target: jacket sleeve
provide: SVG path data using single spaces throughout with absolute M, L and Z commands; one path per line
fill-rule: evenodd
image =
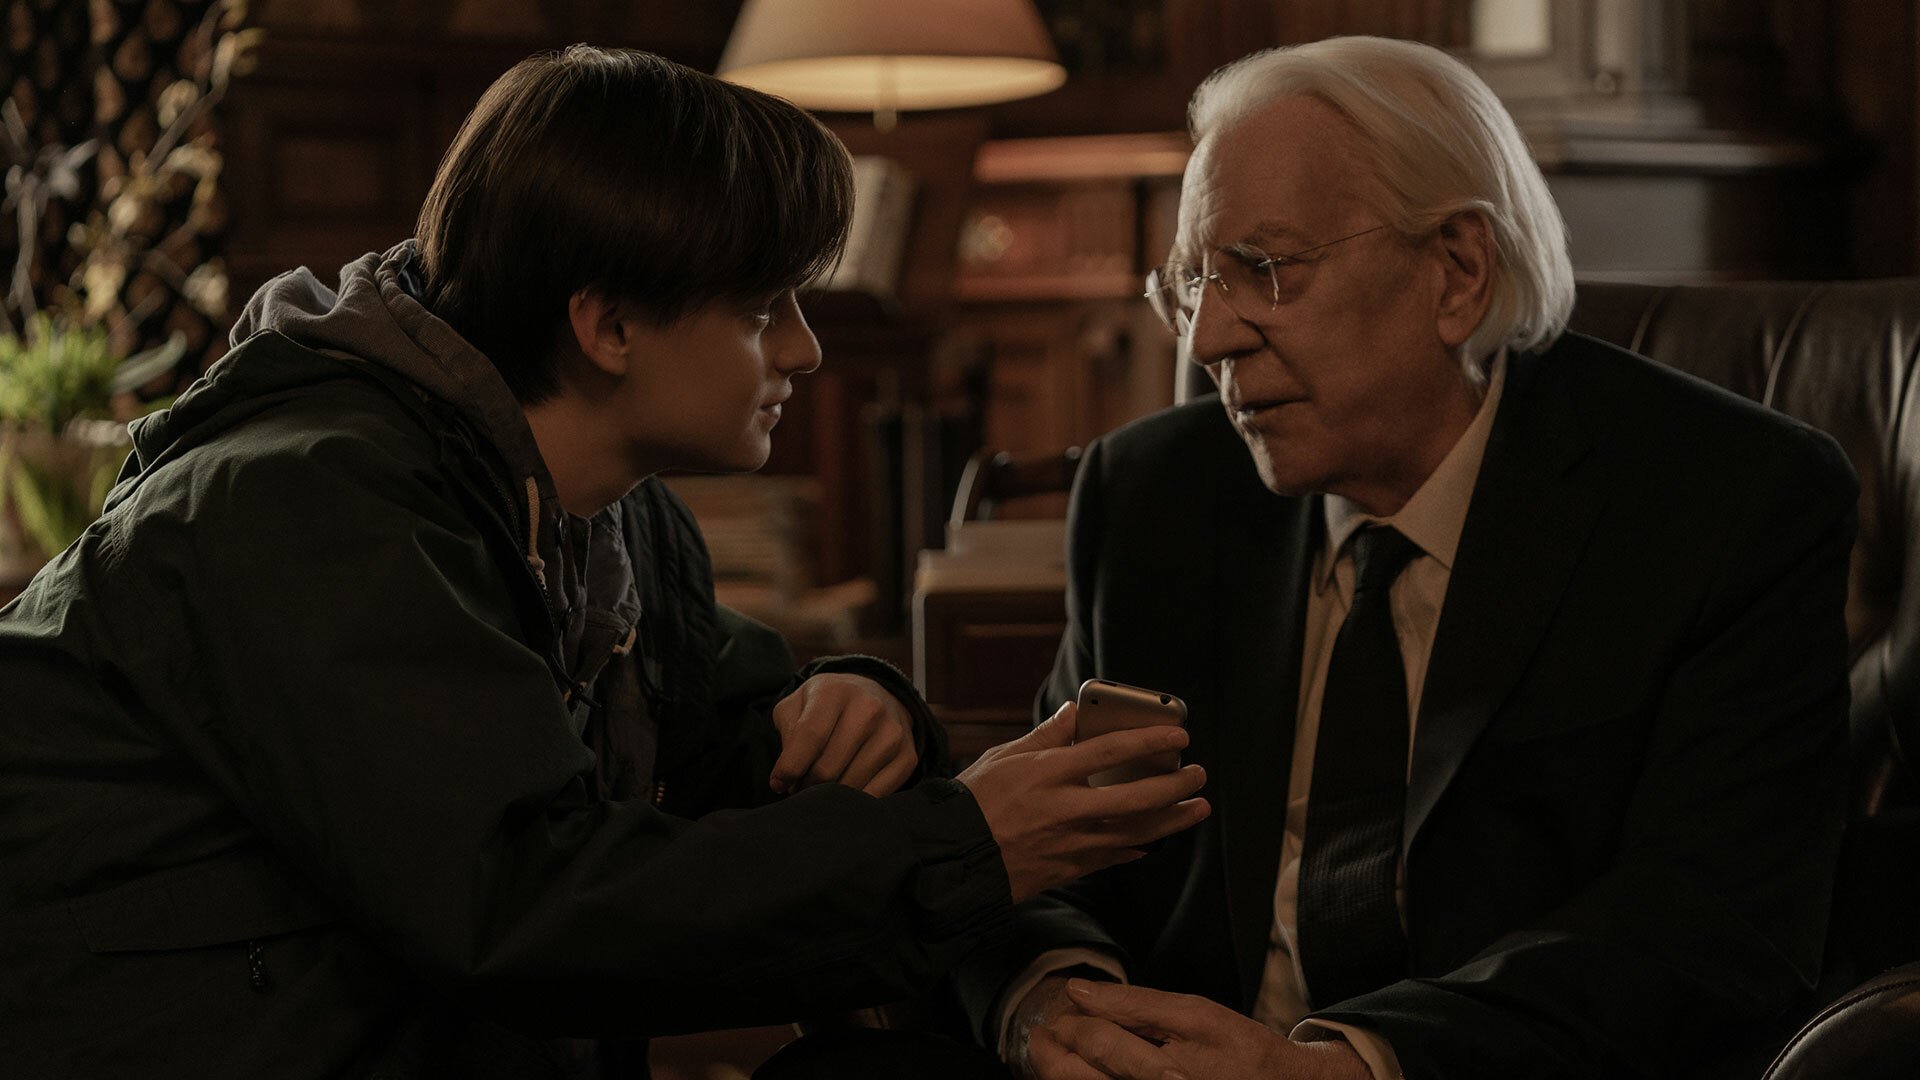
M 716 605 L 712 718 L 695 737 L 696 744 L 673 756 L 670 775 L 663 776 L 669 796 L 664 806 L 678 815 L 698 817 L 713 811 L 767 805 L 778 798 L 767 782 L 782 745 L 771 716 L 775 705 L 817 674 L 836 672 L 868 677 L 901 702 L 910 716 L 919 763 L 902 788 L 910 788 L 929 778 L 951 778 L 954 774 L 945 733 L 907 677 L 881 658 L 859 655 L 819 657 L 796 669 L 791 650 L 776 630 L 722 605 Z
M 712 812 L 769 805 L 778 799 L 767 781 L 780 750 L 780 741 L 770 715 L 775 704 L 798 686 L 791 648 L 776 630 L 721 605 L 714 606 L 711 704 L 693 730 L 679 733 L 663 755 L 660 778 L 667 794 L 664 807 L 680 817 L 700 817 Z
M 1756 460 L 1749 510 L 1726 524 L 1726 547 L 1685 653 L 1667 681 L 1610 868 L 1544 918 L 1500 937 L 1462 967 L 1436 978 L 1405 980 L 1314 1014 L 1376 1031 L 1391 1041 L 1408 1078 L 1615 1077 L 1694 1074 L 1702 1069 L 1689 1055 L 1724 1053 L 1779 1025 L 1805 997 L 1819 969 L 1833 870 L 1844 820 L 1847 639 L 1842 613 L 1854 523 L 1852 472 L 1829 439 L 1798 430 L 1782 437 L 1781 467 Z
M 695 822 L 668 816 L 643 803 L 592 800 L 591 763 L 542 659 L 524 644 L 502 566 L 439 471 L 371 438 L 331 435 L 197 470 L 191 523 L 176 538 L 191 667 L 171 676 L 194 688 L 164 724 L 274 844 L 350 921 L 417 973 L 480 1010 L 547 1033 L 625 1037 L 766 1022 L 902 997 L 1005 928 L 1009 891 L 996 846 L 972 797 L 959 783 L 937 780 L 883 799 L 828 785 L 756 809 L 716 812 Z

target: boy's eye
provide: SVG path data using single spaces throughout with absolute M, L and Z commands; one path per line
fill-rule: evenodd
M 776 318 L 776 313 L 784 294 L 765 298 L 749 308 L 745 316 L 749 324 L 757 330 L 763 330 L 772 325 Z

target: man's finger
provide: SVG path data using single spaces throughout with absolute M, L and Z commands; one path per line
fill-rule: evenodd
M 1168 1055 L 1157 1046 L 1111 1021 L 1101 1017 L 1068 1015 L 1057 1019 L 1051 1028 L 1065 1048 L 1108 1076 L 1130 1080 L 1186 1080 Z
M 1067 983 L 1067 995 L 1077 1006 L 1090 1015 L 1102 1018 L 1147 1038 L 1162 1040 L 1172 1036 L 1192 1034 L 1197 1021 L 1204 1021 L 1203 1010 L 1197 1010 L 1195 1000 L 1186 995 L 1174 994 L 1138 986 L 1074 978 Z
M 1046 1028 L 1036 1028 L 1030 1034 L 1028 1044 L 1028 1061 L 1032 1074 L 1039 1080 L 1109 1080 L 1108 1076 L 1068 1050 Z
M 786 701 L 801 698 L 797 713 L 792 713 L 786 723 L 776 723 L 782 739 L 782 751 L 771 770 L 770 783 L 775 791 L 788 792 L 813 766 L 832 734 L 832 718 L 824 715 L 820 705 L 823 694 L 810 693 L 805 686 Z

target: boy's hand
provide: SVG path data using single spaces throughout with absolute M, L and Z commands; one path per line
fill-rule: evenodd
M 987 750 L 957 778 L 971 790 L 1000 850 L 1015 903 L 1109 866 L 1142 858 L 1142 847 L 1197 824 L 1210 814 L 1209 803 L 1196 795 L 1205 782 L 1205 771 L 1192 763 L 1175 772 L 1097 788 L 1089 786 L 1088 777 L 1131 761 L 1178 751 L 1188 744 L 1188 734 L 1179 727 L 1160 726 L 1112 732 L 1075 743 L 1076 705 L 1069 701 L 1053 716 L 1022 737 Z
M 775 792 L 787 793 L 820 783 L 839 783 L 879 797 L 894 792 L 911 776 L 918 763 L 911 718 L 905 707 L 874 680 L 842 672 L 815 675 L 775 706 L 771 716 L 783 747 L 770 775 L 770 785 Z

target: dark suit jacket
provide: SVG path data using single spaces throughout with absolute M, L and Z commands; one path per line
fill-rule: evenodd
M 1790 1018 L 1815 978 L 1842 821 L 1847 647 L 1842 612 L 1857 484 L 1843 455 L 1825 435 L 1692 378 L 1572 333 L 1542 355 L 1514 356 L 1457 554 L 1417 718 L 1403 841 L 1412 977 L 1353 1000 L 1320 1004 L 1315 1015 L 1377 1030 L 1392 1042 L 1409 1077 L 1673 1076 Z M 996 991 L 1043 948 L 1078 943 L 1119 949 L 1135 982 L 1251 1009 L 1270 932 L 1299 688 L 1306 578 L 1322 529 L 1318 499 L 1273 496 L 1212 396 L 1129 425 L 1089 447 L 1069 510 L 1069 627 L 1037 708 L 1045 716 L 1093 675 L 1178 693 L 1190 706 L 1190 758 L 1208 768 L 1212 819 L 1148 857 L 1027 905 L 1011 948 L 974 957 L 959 979 L 962 997 L 984 1034 Z

